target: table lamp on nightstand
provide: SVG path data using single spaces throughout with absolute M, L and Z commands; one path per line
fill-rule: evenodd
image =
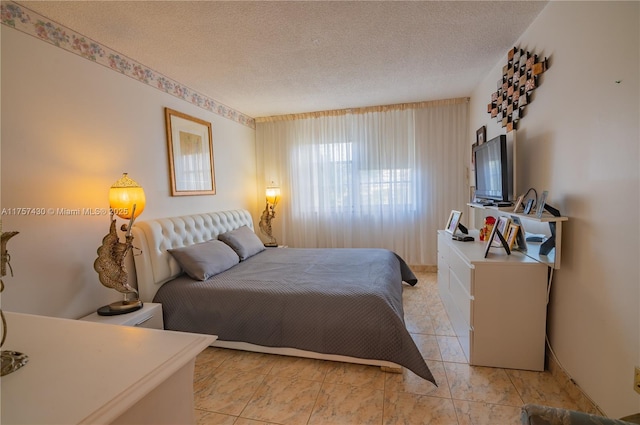
M 268 243 L 263 244 L 267 247 L 277 247 L 278 245 L 276 240 L 273 236 L 271 222 L 275 217 L 275 208 L 279 200 L 281 194 L 279 186 L 275 186 L 272 181 L 272 185 L 266 188 L 266 205 L 261 217 L 259 224 L 260 229 L 269 239 Z
M 141 214 L 145 206 L 145 195 L 142 187 L 124 173 L 122 177 L 111 186 L 109 194 L 111 224 L 109 232 L 102 240 L 102 245 L 97 249 L 98 257 L 94 263 L 94 268 L 98 274 L 100 282 L 106 287 L 115 289 L 124 294 L 124 300 L 100 307 L 97 312 L 100 315 L 107 316 L 128 313 L 142 308 L 142 303 L 138 295 L 138 291 L 128 284 L 128 274 L 125 264 L 125 260 L 132 247 L 133 238 L 131 231 L 135 218 Z M 121 242 L 116 229 L 116 221 L 114 214 L 124 219 L 128 219 L 130 223 L 122 225 L 121 230 L 125 231 L 125 243 Z

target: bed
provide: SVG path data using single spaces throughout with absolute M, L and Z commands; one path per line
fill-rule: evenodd
M 134 245 L 141 250 L 134 255 L 138 289 L 143 302 L 157 302 L 162 303 L 165 329 L 218 335 L 213 345 L 219 347 L 381 366 L 385 370 L 398 372 L 402 366 L 435 384 L 435 380 L 405 326 L 402 302 L 402 281 L 413 284 L 418 281 L 403 260 L 390 251 L 381 249 L 326 249 L 264 248 L 255 234 L 252 217 L 247 210 L 232 210 L 137 222 L 133 227 Z

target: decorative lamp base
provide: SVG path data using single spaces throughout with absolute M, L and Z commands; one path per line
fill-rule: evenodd
M 97 311 L 97 314 L 103 316 L 110 316 L 124 314 L 132 312 L 141 309 L 143 305 L 142 301 L 138 300 L 133 301 L 121 301 L 112 303 L 99 308 Z
M 22 353 L 14 351 L 3 350 L 1 353 L 1 371 L 0 376 L 4 376 L 9 374 L 19 369 L 27 364 L 28 360 L 28 356 Z

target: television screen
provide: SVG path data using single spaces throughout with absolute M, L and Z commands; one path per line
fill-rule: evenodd
M 509 162 L 507 152 L 507 144 L 505 135 L 501 135 L 474 148 L 475 175 L 476 181 L 475 198 L 482 200 L 504 202 L 510 201 L 510 182 L 511 178 L 509 168 Z

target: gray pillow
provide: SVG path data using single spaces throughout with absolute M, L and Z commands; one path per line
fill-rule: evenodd
M 252 256 L 266 249 L 263 244 L 256 234 L 251 229 L 245 225 L 237 229 L 219 235 L 218 239 L 231 247 L 236 252 L 240 259 L 241 262 Z
M 176 260 L 187 274 L 194 279 L 201 280 L 206 280 L 230 268 L 239 263 L 239 257 L 229 246 L 217 240 L 214 240 L 179 248 L 167 250 Z

